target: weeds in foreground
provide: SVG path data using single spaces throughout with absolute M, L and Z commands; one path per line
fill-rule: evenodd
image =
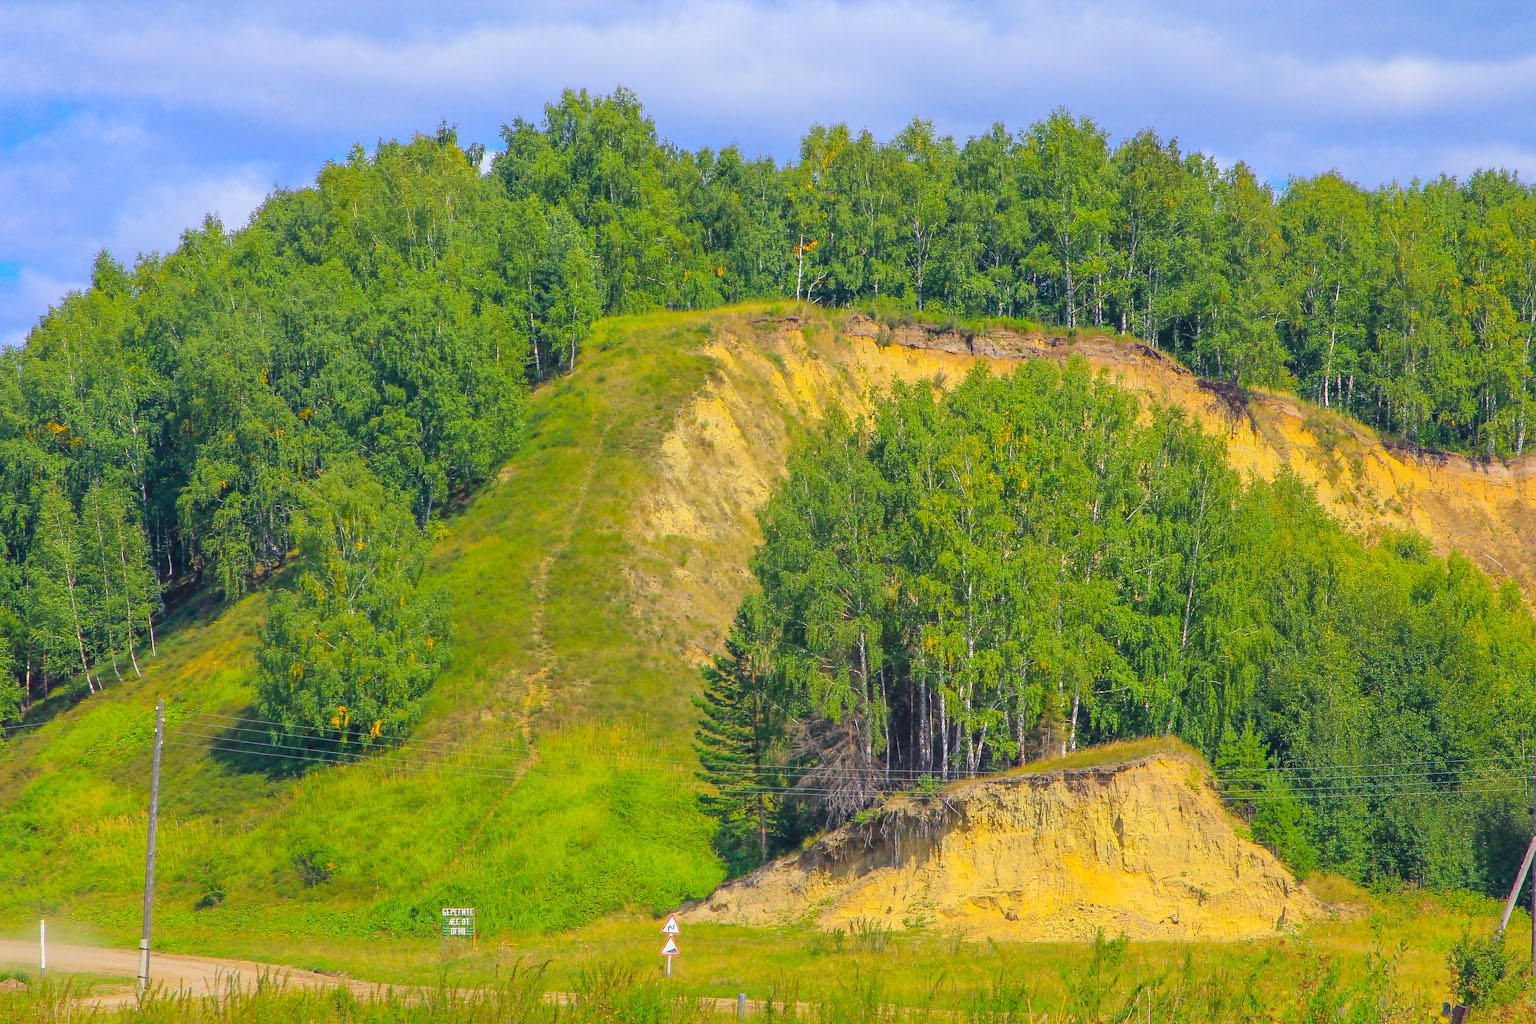
M 1335 959 L 1311 950 L 1301 958 L 1293 990 L 1278 998 L 1261 992 L 1256 982 L 1262 966 L 1213 973 L 1191 953 L 1178 965 L 1153 973 L 1139 971 L 1127 955 L 1128 941 L 1098 936 L 1086 961 L 1066 980 L 1066 994 L 1042 1000 L 1035 978 L 1023 971 L 1004 970 L 955 1008 L 955 994 L 940 975 L 925 996 L 897 1006 L 879 975 L 855 966 L 840 977 L 830 967 L 818 990 L 747 1004 L 747 1014 L 769 1024 L 781 1018 L 809 1024 L 919 1024 L 960 1021 L 966 1024 L 1191 1024 L 1215 1021 L 1244 1024 L 1285 1020 L 1388 1024 L 1416 1019 L 1395 983 L 1398 951 L 1377 948 L 1365 973 L 1347 977 Z M 344 986 L 326 990 L 286 988 L 265 977 L 242 989 L 232 978 L 222 990 L 205 998 L 156 992 L 139 1005 L 92 1007 L 77 986 L 27 979 L 0 992 L 0 1021 L 64 1024 L 454 1024 L 705 1024 L 737 1011 L 736 1001 L 680 994 L 671 983 L 618 962 L 594 961 L 580 969 L 570 992 L 552 991 L 544 967 L 519 965 L 482 988 L 459 988 L 444 980 L 432 987 L 354 991 Z M 1503 1008 L 1484 1004 L 1485 1019 L 1497 1021 L 1528 1019 L 1531 1007 L 1512 989 Z

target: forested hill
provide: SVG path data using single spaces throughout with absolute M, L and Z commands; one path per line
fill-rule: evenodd
M 529 742 L 535 720 L 579 724 L 593 707 L 621 707 L 676 758 L 693 666 L 645 636 L 614 640 L 630 620 L 615 592 L 698 571 L 716 587 L 688 627 L 693 662 L 709 653 L 740 594 L 753 514 L 781 473 L 789 436 L 863 393 L 823 366 L 787 382 L 765 369 L 754 387 L 767 390 L 774 451 L 719 538 L 660 528 L 632 551 L 625 501 L 654 502 L 652 452 L 704 378 L 701 342 L 735 314 L 698 313 L 738 300 L 795 301 L 799 310 L 859 305 L 893 329 L 915 316 L 973 335 L 992 324 L 1029 337 L 1044 322 L 1062 342 L 1127 331 L 1217 383 L 1237 416 L 1244 387 L 1293 388 L 1318 407 L 1309 434 L 1334 440 L 1328 485 L 1399 524 L 1425 525 L 1409 501 L 1354 488 L 1356 427 L 1331 417 L 1342 409 L 1412 445 L 1440 445 L 1517 461 L 1524 444 L 1536 294 L 1536 195 L 1507 173 L 1366 191 L 1330 175 L 1269 189 L 1242 163 L 1226 169 L 1148 133 L 1114 144 L 1090 121 L 1059 112 L 1017 134 L 998 129 L 958 145 L 918 120 L 888 143 L 838 127 L 813 127 L 790 164 L 666 144 L 631 94 L 566 94 L 536 123 L 513 121 L 490 168 L 448 128 L 325 165 L 312 187 L 274 193 L 239 231 L 208 220 L 170 253 L 96 260 L 90 288 L 47 312 L 20 349 L 0 354 L 0 665 L 0 722 L 44 722 L 92 693 L 70 743 L 122 741 L 135 700 L 179 692 L 189 710 L 234 716 L 233 733 L 193 737 L 236 754 L 262 736 L 288 761 L 349 760 L 372 748 L 475 729 L 464 718 L 480 707 L 502 747 Z M 95 813 L 136 814 L 124 746 L 106 774 L 80 777 L 78 793 L 23 785 L 1 839 L 19 864 Z M 688 837 L 680 864 L 635 866 L 651 892 L 679 893 L 714 872 L 695 807 L 652 793 Z M 247 763 L 234 756 L 187 769 L 264 810 Z M 515 570 L 485 570 L 484 532 L 517 520 Z M 277 859 L 302 865 L 303 888 L 324 884 L 320 838 Z M 222 808 L 183 807 L 208 833 L 209 861 L 225 856 Z M 674 431 L 660 448 L 667 466 L 706 458 Z M 585 593 L 562 593 L 557 581 L 575 565 Z M 501 867 L 516 872 L 529 851 L 511 844 Z M 837 329 L 818 315 L 802 322 L 810 334 Z M 399 804 L 418 810 L 434 797 L 416 790 Z M 577 626 L 547 614 L 563 597 Z M 395 927 L 403 902 L 374 908 Z M 1505 508 L 1486 523 L 1525 522 Z M 23 774 L 44 763 L 18 753 Z
M 573 366 L 595 316 L 771 297 L 911 307 L 941 318 L 1015 318 L 1133 332 L 1208 377 L 1284 388 L 1412 442 L 1500 456 L 1524 451 L 1536 321 L 1536 194 L 1508 172 L 1365 190 L 1333 174 L 1294 179 L 1277 193 L 1241 162 L 1227 168 L 1148 131 L 1115 143 L 1090 120 L 1059 111 L 1017 132 L 999 127 L 958 144 L 919 119 L 887 142 L 839 125 L 812 127 L 789 165 L 745 157 L 733 148 L 691 152 L 664 142 L 631 93 L 568 94 L 546 108 L 542 122 L 512 121 L 485 177 L 480 147 L 461 150 L 451 129 L 325 166 L 312 188 L 274 193 L 240 232 L 207 221 L 170 254 L 142 256 L 129 268 L 102 253 L 87 293 L 69 297 L 42 319 L 0 379 L 1 546 L 0 627 L 17 677 L 42 690 L 62 675 L 129 671 L 165 584 L 203 580 L 234 596 L 285 558 L 303 485 L 342 455 L 353 454 L 424 523 L 477 483 L 511 450 L 526 387 Z

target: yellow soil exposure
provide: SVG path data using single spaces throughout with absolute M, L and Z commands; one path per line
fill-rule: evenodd
M 1199 759 L 1175 753 L 1160 753 L 1128 764 L 963 782 L 930 797 L 896 797 L 873 818 L 833 831 L 802 853 L 781 859 L 722 888 L 683 916 L 688 920 L 767 926 L 807 923 L 823 929 L 936 927 L 965 933 L 969 937 L 1059 942 L 1092 939 L 1097 930 L 1143 940 L 1242 940 L 1274 935 L 1322 913 L 1325 908 L 1270 853 L 1244 838 L 1207 781 L 1207 771 Z
M 1121 384 L 1158 403 L 1176 406 L 1226 441 L 1230 463 L 1244 473 L 1270 479 L 1285 468 L 1316 489 L 1320 501 L 1340 522 L 1371 538 L 1388 529 L 1412 529 L 1424 535 L 1441 554 L 1457 550 L 1496 578 L 1514 578 L 1530 599 L 1536 599 L 1536 457 L 1504 462 L 1391 446 L 1357 423 L 1289 396 L 1240 391 L 1201 380 L 1177 363 L 1139 342 L 1104 337 L 1078 339 L 1000 331 L 974 337 L 910 326 L 891 329 L 857 314 L 841 319 L 815 313 L 802 317 L 743 319 L 724 328 L 706 350 L 718 366 L 709 383 L 678 418 L 662 445 L 657 485 L 639 508 L 637 535 L 658 551 L 671 539 L 692 549 L 688 558 L 661 575 L 636 574 L 637 613 L 679 623 L 683 647 L 696 662 L 713 649 L 750 580 L 745 561 L 758 539 L 756 513 L 784 472 L 792 443 L 836 405 L 853 417 L 869 410 L 873 396 L 899 381 L 935 380 L 952 387 L 978 362 L 1004 374 L 1022 359 L 1080 357 Z

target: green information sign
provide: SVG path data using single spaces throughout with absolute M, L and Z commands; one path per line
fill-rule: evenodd
M 474 907 L 460 908 L 452 908 L 444 907 L 442 911 L 442 933 L 445 938 L 451 936 L 476 937 L 476 924 L 475 911 Z

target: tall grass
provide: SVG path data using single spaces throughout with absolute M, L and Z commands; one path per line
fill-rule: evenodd
M 1126 943 L 1100 938 L 1058 987 L 1049 992 L 1025 969 L 1001 969 L 988 982 L 962 991 L 939 975 L 924 996 L 896 1000 L 877 976 L 856 972 L 825 977 L 808 989 L 784 989 L 747 1005 L 748 1015 L 768 1022 L 779 1018 L 816 1024 L 918 1024 L 963 1021 L 973 1024 L 1097 1024 L 1141 1022 L 1156 1024 L 1255 1024 L 1284 1020 L 1379 1024 L 1424 1019 L 1399 990 L 1391 956 L 1377 956 L 1366 974 L 1347 979 L 1325 955 L 1304 958 L 1289 990 L 1279 995 L 1262 990 L 1254 972 L 1214 972 L 1191 956 L 1170 967 L 1148 972 L 1128 958 Z M 622 964 L 597 962 L 585 966 L 570 991 L 552 992 L 542 970 L 520 966 L 488 984 L 470 989 L 451 985 L 357 993 L 345 989 L 287 989 L 264 980 L 249 989 L 231 984 L 208 998 L 154 992 L 143 1004 L 95 1009 L 72 987 L 36 984 L 0 995 L 0 1020 L 22 1022 L 129 1024 L 607 1024 L 704 1024 L 736 1011 L 736 1000 L 690 996 L 655 974 L 643 975 Z M 1480 1020 L 1509 1021 L 1529 1019 L 1530 1005 L 1520 1001 L 1484 1010 Z

